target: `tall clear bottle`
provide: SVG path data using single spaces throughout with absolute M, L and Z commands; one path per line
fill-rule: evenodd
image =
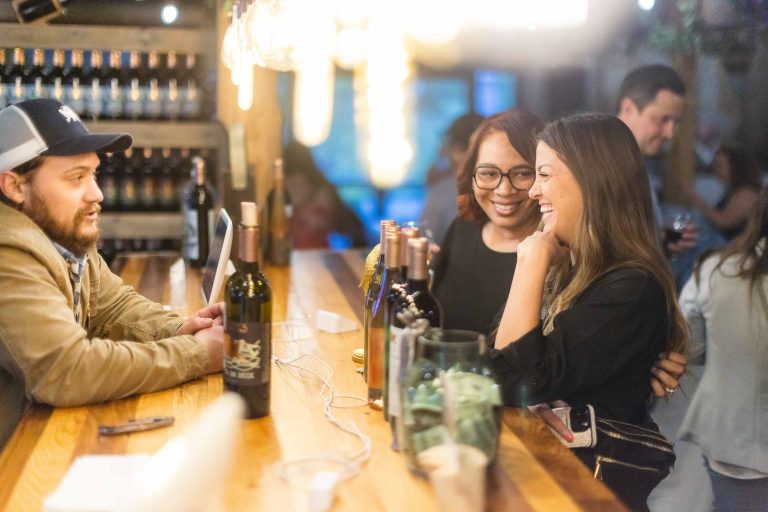
M 289 265 L 292 246 L 291 234 L 292 208 L 290 198 L 285 188 L 283 161 L 280 157 L 274 161 L 274 185 L 268 196 L 268 215 L 269 229 L 268 246 L 269 262 L 275 265 Z
M 384 400 L 387 336 L 388 331 L 385 320 L 389 294 L 393 284 L 400 281 L 400 238 L 397 226 L 389 226 L 386 230 L 384 249 L 385 253 L 385 268 L 383 272 L 378 293 L 373 300 L 370 314 L 371 318 L 368 336 L 367 380 L 368 388 L 368 402 L 370 407 L 376 410 L 383 410 Z
M 25 98 L 29 99 L 38 98 L 43 98 L 47 97 L 46 92 L 45 81 L 46 77 L 44 63 L 45 65 L 44 53 L 43 49 L 35 48 L 37 49 L 33 49 L 33 64 L 28 73 L 28 80 L 26 86 Z
M 70 56 L 70 63 L 66 70 L 63 78 L 64 96 L 64 102 L 80 115 L 82 115 L 85 109 L 85 92 L 83 86 L 83 50 L 72 49 Z
M 46 97 L 54 99 L 63 103 L 65 102 L 64 97 L 63 79 L 64 69 L 64 50 L 60 49 L 54 49 L 53 52 L 52 66 L 46 74 L 44 84 L 46 88 Z
M 6 52 L 5 48 L 0 48 L 0 109 L 5 108 L 10 102 L 9 98 L 11 93 L 10 79 L 8 71 L 6 69 Z
M 87 118 L 94 120 L 100 119 L 104 114 L 104 94 L 105 88 L 104 86 L 105 76 L 103 68 L 103 56 L 101 50 L 92 50 L 90 53 L 91 64 L 90 69 L 84 79 L 85 107 L 85 114 Z
M 364 351 L 364 378 L 367 382 L 368 376 L 368 362 L 369 336 L 371 316 L 371 310 L 374 299 L 378 293 L 381 282 L 381 277 L 385 267 L 385 254 L 384 247 L 386 243 L 386 231 L 389 226 L 396 226 L 395 220 L 380 220 L 380 233 L 379 254 L 373 271 L 367 286 L 364 305 L 364 343 L 363 347 Z
M 25 65 L 26 59 L 23 48 L 14 48 L 12 55 L 12 64 L 8 72 L 8 77 L 10 88 L 10 95 L 8 99 L 9 104 L 17 103 L 26 99 L 27 70 Z
M 123 93 L 124 101 L 124 114 L 126 118 L 135 120 L 141 118 L 143 114 L 143 74 L 140 68 L 141 64 L 141 57 L 138 51 L 131 51 L 129 54 L 129 67 Z
M 163 106 L 161 91 L 161 84 L 165 79 L 160 67 L 159 54 L 155 51 L 148 52 L 148 68 L 142 80 L 142 94 L 143 106 L 142 111 L 144 119 L 157 119 L 162 116 Z
M 228 279 L 225 290 L 224 383 L 227 390 L 237 392 L 246 401 L 246 418 L 258 418 L 270 414 L 271 358 L 272 353 L 271 338 L 272 303 L 270 286 L 259 267 L 260 236 L 256 203 L 242 202 L 241 207 L 241 222 L 238 229 L 238 270 Z
M 408 271 L 407 284 L 404 289 L 396 290 L 397 294 L 390 314 L 389 331 L 389 362 L 387 389 L 387 396 L 389 419 L 393 434 L 393 449 L 399 450 L 402 437 L 400 384 L 405 375 L 408 365 L 415 358 L 417 337 L 425 332 L 428 328 L 442 328 L 442 309 L 436 298 L 429 292 L 429 278 L 427 262 L 429 243 L 426 237 L 412 239 L 408 241 L 407 256 Z
M 197 156 L 192 158 L 192 173 L 193 185 L 190 189 L 185 200 L 185 227 L 184 256 L 192 267 L 200 267 L 204 265 L 208 255 L 211 233 L 214 223 L 213 198 L 205 182 L 205 166 L 203 158 Z
M 121 66 L 122 56 L 122 52 L 118 51 L 111 51 L 109 57 L 109 64 L 107 72 L 105 73 L 104 86 L 102 93 L 104 100 L 104 117 L 111 119 L 120 119 L 124 118 L 125 112 L 125 100 L 126 82 L 127 78 L 123 75 Z

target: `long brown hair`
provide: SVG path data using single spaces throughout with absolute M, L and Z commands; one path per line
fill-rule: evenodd
M 599 276 L 610 270 L 620 267 L 637 267 L 647 271 L 661 284 L 666 297 L 669 325 L 666 349 L 681 352 L 686 350 L 688 342 L 687 326 L 677 304 L 674 281 L 658 243 L 655 231 L 649 184 L 637 143 L 628 127 L 616 117 L 604 114 L 587 114 L 566 117 L 549 123 L 538 136 L 538 140 L 550 147 L 567 166 L 575 177 L 583 196 L 583 211 L 571 248 L 574 260 L 574 266 L 568 260 L 552 268 L 549 273 L 544 302 L 549 307 L 544 331 L 552 331 L 554 318 L 558 313 L 571 307 L 581 293 Z
M 719 260 L 714 270 L 719 270 L 727 259 L 733 257 L 737 258 L 736 268 L 738 269 L 734 277 L 738 277 L 748 280 L 751 291 L 759 296 L 764 310 L 768 313 L 768 300 L 761 284 L 762 277 L 768 274 L 768 225 L 768 188 L 763 188 L 749 216 L 744 231 L 719 252 Z M 699 278 L 698 266 L 695 278 Z M 763 242 L 763 247 L 759 248 L 760 242 Z
M 489 219 L 477 202 L 472 187 L 473 173 L 477 160 L 480 146 L 485 138 L 492 132 L 500 132 L 505 133 L 509 142 L 525 161 L 533 166 L 535 159 L 536 142 L 535 135 L 543 126 L 542 121 L 532 114 L 522 109 L 514 108 L 485 119 L 477 128 L 470 139 L 469 146 L 462 162 L 457 178 L 457 203 L 459 215 L 462 219 L 480 224 L 486 223 Z

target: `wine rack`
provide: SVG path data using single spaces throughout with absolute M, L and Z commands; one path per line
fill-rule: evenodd
M 159 27 L 76 25 L 40 25 L 33 28 L 13 23 L 0 23 L 1 48 L 40 48 L 49 50 L 62 49 L 66 50 L 134 51 L 146 54 L 153 52 L 161 53 L 176 52 L 190 53 L 201 57 L 202 66 L 201 74 L 206 76 L 216 63 L 216 40 L 214 31 L 194 29 Z M 145 121 L 100 119 L 88 121 L 83 117 L 90 131 L 97 133 L 122 132 L 132 135 L 135 147 L 209 149 L 216 156 L 213 165 L 218 171 L 208 179 L 220 193 L 216 207 L 221 206 L 221 193 L 226 187 L 224 170 L 228 168 L 227 136 L 224 128 L 217 121 L 157 120 Z M 136 212 L 132 211 L 103 212 L 101 221 L 102 239 L 181 239 L 183 226 L 181 213 L 166 211 Z M 205 99 L 211 104 L 215 95 L 213 91 L 206 91 L 211 97 Z

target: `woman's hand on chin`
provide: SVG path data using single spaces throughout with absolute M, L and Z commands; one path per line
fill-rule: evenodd
M 536 231 L 520 243 L 518 247 L 518 260 L 531 260 L 546 263 L 547 268 L 552 265 L 559 262 L 563 259 L 569 257 L 569 250 L 566 246 L 562 245 L 552 232 L 545 227 L 544 231 Z

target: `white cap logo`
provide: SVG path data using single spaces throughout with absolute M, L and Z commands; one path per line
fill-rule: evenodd
M 69 106 L 63 105 L 57 110 L 66 120 L 68 124 L 72 121 L 79 122 L 80 120 L 77 114 Z

